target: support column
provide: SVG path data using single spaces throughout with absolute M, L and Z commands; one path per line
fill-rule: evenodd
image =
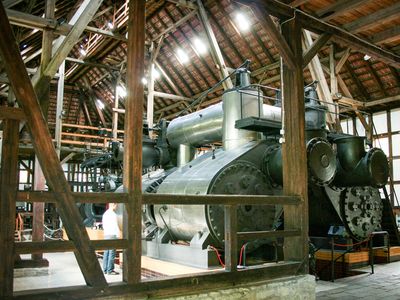
M 125 192 L 128 192 L 129 196 L 128 204 L 125 205 L 123 237 L 129 239 L 128 248 L 124 251 L 123 280 L 129 284 L 141 282 L 141 238 L 142 186 L 141 182 L 142 172 L 142 145 L 143 109 L 144 89 L 141 80 L 144 75 L 144 65 L 145 33 L 145 0 L 129 0 L 129 7 L 128 29 L 127 80 L 127 91 L 125 119 L 124 158 L 123 184 Z
M 13 289 L 14 247 L 14 241 L 15 219 L 16 213 L 15 202 L 17 190 L 18 156 L 19 128 L 19 121 L 13 120 L 5 120 L 3 123 L 3 143 L 1 159 L 0 188 L 0 267 L 0 298 L 5 299 L 12 298 L 13 293 Z
M 284 225 L 286 230 L 301 228 L 303 234 L 299 237 L 289 238 L 285 238 L 284 251 L 285 260 L 291 260 L 304 261 L 303 267 L 301 272 L 308 273 L 308 200 L 307 177 L 306 147 L 305 142 L 305 119 L 304 96 L 304 84 L 302 64 L 301 28 L 297 17 L 282 24 L 282 33 L 284 38 L 287 42 L 295 57 L 295 69 L 289 68 L 285 61 L 281 60 L 283 118 L 284 140 L 282 147 L 283 155 L 283 191 L 285 195 L 297 195 L 301 197 L 302 203 L 297 207 L 291 206 L 285 207 Z

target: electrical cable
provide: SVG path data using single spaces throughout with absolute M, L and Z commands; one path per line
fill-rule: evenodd
M 219 252 L 214 246 L 210 245 L 209 246 L 210 248 L 215 251 L 219 262 L 222 267 L 225 268 L 225 265 L 221 258 L 221 256 Z
M 165 206 L 161 206 L 159 209 L 159 213 L 162 220 L 165 226 L 166 227 L 169 234 L 173 241 L 177 241 L 176 237 L 172 234 L 172 232 L 168 226 L 161 212 L 161 209 L 166 210 Z

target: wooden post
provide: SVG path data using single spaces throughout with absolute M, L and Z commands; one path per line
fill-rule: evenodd
M 129 199 L 128 203 L 125 207 L 124 224 L 124 237 L 129 240 L 128 248 L 124 251 L 123 278 L 124 282 L 135 283 L 140 282 L 141 276 L 141 236 L 142 186 L 141 182 L 142 172 L 142 147 L 143 107 L 144 91 L 141 79 L 144 75 L 145 23 L 145 0 L 129 0 L 128 36 L 127 79 L 127 91 L 125 119 L 124 154 L 124 160 L 123 183 L 125 191 L 129 193 Z
M 44 229 L 44 203 L 32 203 L 33 210 L 32 229 L 32 241 L 37 242 L 43 241 Z M 35 155 L 34 167 L 33 190 L 38 191 L 45 191 L 45 178 L 38 159 Z M 31 256 L 33 260 L 43 260 L 43 254 L 32 254 Z
M 83 224 L 68 183 L 66 180 L 53 144 L 52 139 L 31 82 L 20 54 L 3 6 L 0 3 L 0 41 L 0 54 L 9 79 L 17 99 L 26 117 L 28 128 L 31 134 L 35 151 L 48 184 L 51 189 L 59 195 L 55 200 L 59 208 L 59 212 L 65 226 L 68 235 L 73 242 L 76 248 L 75 255 L 86 282 L 89 286 L 103 287 L 107 284 L 97 259 L 94 248 L 90 242 L 86 229 Z
M 18 154 L 19 130 L 19 121 L 9 119 L 3 121 L 3 146 L 1 158 L 0 189 L 0 267 L 0 299 L 7 299 L 12 297 L 13 293 L 13 287 L 14 247 L 15 215 L 16 217 L 15 201 L 17 193 Z
M 237 271 L 237 205 L 226 205 L 225 208 L 225 267 L 225 271 Z
M 289 68 L 285 61 L 281 60 L 282 64 L 282 91 L 284 138 L 282 149 L 283 153 L 283 190 L 285 195 L 296 195 L 300 196 L 302 200 L 302 204 L 297 207 L 285 206 L 284 226 L 286 230 L 301 228 L 302 234 L 300 237 L 285 239 L 284 252 L 285 260 L 291 260 L 304 261 L 302 272 L 308 273 L 308 203 L 307 168 L 305 138 L 305 119 L 304 96 L 304 83 L 302 65 L 302 57 L 301 28 L 297 17 L 287 21 L 282 24 L 282 32 L 284 37 L 292 51 L 295 57 L 296 68 L 293 70 Z
M 32 233 L 32 241 L 36 242 L 43 241 L 44 229 L 44 203 L 33 203 Z M 51 61 L 52 53 L 52 46 L 54 35 L 52 30 L 43 30 L 41 63 L 40 67 L 43 71 Z M 35 191 L 41 191 L 45 190 L 45 178 L 38 160 L 35 155 L 34 174 L 34 178 L 33 187 Z M 48 111 L 50 100 L 50 83 L 49 81 L 43 89 L 43 94 L 40 102 L 42 111 L 44 115 L 45 119 L 47 119 Z M 53 19 L 55 15 L 55 0 L 46 0 L 45 11 L 45 18 Z M 43 260 L 43 254 L 32 254 L 32 259 L 37 260 Z

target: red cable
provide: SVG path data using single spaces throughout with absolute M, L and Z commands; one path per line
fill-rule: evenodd
M 223 268 L 225 268 L 225 264 L 222 262 L 221 257 L 221 256 L 216 248 L 210 245 L 210 248 L 215 251 L 220 264 Z
M 244 248 L 246 244 L 245 244 L 241 247 L 239 261 L 239 267 L 241 264 L 242 260 L 242 256 L 244 249 Z
M 368 239 L 362 241 L 357 243 L 351 244 L 339 244 L 333 243 L 333 245 L 343 247 L 347 247 L 354 246 L 368 242 L 370 239 L 370 237 L 368 237 Z

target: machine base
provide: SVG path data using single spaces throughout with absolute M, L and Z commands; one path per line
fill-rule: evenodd
M 187 245 L 182 245 L 166 243 L 159 243 L 155 241 L 146 241 L 143 248 L 146 249 L 144 255 L 154 258 L 190 266 L 194 267 L 207 269 L 219 266 L 218 258 L 216 254 L 213 250 L 205 249 L 200 248 Z

